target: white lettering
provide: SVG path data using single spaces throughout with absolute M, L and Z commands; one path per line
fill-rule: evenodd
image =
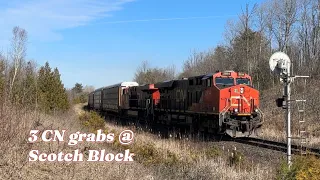
M 63 152 L 57 153 L 59 154 L 52 153 L 48 154 L 44 153 L 41 153 L 39 156 L 39 151 L 37 150 L 33 150 L 29 152 L 29 161 L 38 161 L 36 160 L 43 161 L 47 161 L 52 162 L 58 160 L 59 162 L 64 161 L 68 161 L 66 162 L 73 161 L 83 161 L 83 154 L 78 152 L 80 151 L 78 149 L 74 151 L 74 154 L 70 153 L 65 154 L 65 156 Z
M 88 161 L 98 161 L 99 157 L 98 159 L 99 152 L 96 150 L 89 150 L 89 154 Z
M 52 138 L 49 139 L 46 137 L 48 132 L 50 132 L 52 135 L 53 131 L 51 130 L 45 130 L 42 134 L 42 139 L 44 142 L 48 142 L 51 141 Z M 51 136 L 50 134 L 49 137 Z
M 96 142 L 101 142 L 105 141 L 106 137 L 106 136 L 103 132 L 102 134 L 102 130 L 100 128 L 97 132 L 97 137 Z
M 125 156 L 123 160 L 124 161 L 133 161 L 132 155 L 133 157 L 134 155 L 134 153 L 130 153 L 130 150 L 128 149 L 126 150 L 125 151 Z
M 38 157 L 38 150 L 31 150 L 29 153 L 29 161 L 37 161 Z

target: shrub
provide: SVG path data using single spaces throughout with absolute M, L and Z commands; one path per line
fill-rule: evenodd
M 160 154 L 156 148 L 154 144 L 150 143 L 146 143 L 148 144 L 143 144 L 134 146 L 133 151 L 136 155 L 137 153 L 138 161 L 143 163 L 147 165 L 150 164 L 155 164 L 159 163 L 160 159 Z
M 207 158 L 213 158 L 218 156 L 221 155 L 221 151 L 216 147 L 214 146 L 212 146 L 206 149 L 205 150 L 204 152 Z
M 136 155 L 137 159 L 137 161 L 145 165 L 157 165 L 161 164 L 169 166 L 176 165 L 179 161 L 179 160 L 176 154 L 173 153 L 168 150 L 164 151 L 166 150 L 157 149 L 155 145 L 152 143 L 148 143 L 146 144 L 135 144 L 132 150 Z
M 73 100 L 73 104 L 85 103 L 89 100 L 87 98 L 87 94 L 83 94 L 79 95 L 79 96 L 74 98 Z
M 316 180 L 320 179 L 320 159 L 317 158 L 313 156 L 307 156 L 305 157 L 301 156 L 297 156 L 293 161 L 291 168 L 289 169 L 287 165 L 287 162 L 283 160 L 277 173 L 277 175 L 278 179 L 299 180 L 306 180 L 304 179 L 312 180 Z
M 89 112 L 85 112 L 79 116 L 79 121 L 80 119 L 81 124 L 89 129 L 89 131 L 94 133 L 98 130 L 100 129 L 104 129 L 105 127 L 105 122 L 103 118 L 97 113 L 93 111 Z

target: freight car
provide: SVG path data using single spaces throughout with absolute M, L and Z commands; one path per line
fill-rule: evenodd
M 124 82 L 117 85 L 101 88 L 89 94 L 88 106 L 92 109 L 101 111 L 105 115 L 115 113 L 121 117 L 127 117 L 127 119 L 134 119 L 136 124 L 146 125 L 158 130 L 167 131 L 169 135 L 177 130 L 181 133 L 187 132 L 194 135 L 199 133 L 210 134 L 226 134 L 232 137 L 254 136 L 254 132 L 260 128 L 263 123 L 263 114 L 259 108 L 259 91 L 252 87 L 252 77 L 245 73 L 230 71 L 226 71 L 176 80 L 172 80 L 153 84 L 139 85 L 133 82 L 128 83 Z M 110 90 L 115 87 L 117 90 Z M 101 104 L 96 105 L 96 102 Z
M 127 100 L 124 98 L 126 98 L 125 93 L 126 88 L 134 86 L 138 86 L 139 84 L 135 82 L 123 82 L 121 83 L 115 84 L 110 86 L 102 87 L 90 93 L 88 99 L 88 107 L 91 109 L 102 112 L 114 113 L 115 114 L 120 114 L 128 108 L 126 105 Z

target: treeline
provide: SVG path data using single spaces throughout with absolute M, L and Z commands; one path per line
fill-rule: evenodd
M 88 97 L 89 93 L 90 93 L 96 89 L 92 86 L 88 86 L 82 87 L 84 86 L 80 83 L 76 83 L 73 88 L 67 91 L 68 93 L 69 99 L 73 104 L 84 103 L 88 102 Z
M 47 113 L 54 113 L 60 111 L 65 111 L 69 109 L 70 105 L 66 91 L 62 82 L 61 82 L 59 70 L 56 68 L 52 69 L 47 61 L 44 66 L 41 66 L 38 70 L 37 65 L 34 61 L 26 61 L 26 54 L 28 38 L 27 31 L 19 27 L 13 27 L 13 36 L 11 42 L 10 52 L 7 54 L 0 53 L 0 87 L 1 113 L 5 106 L 9 106 L 11 105 L 31 110 L 38 110 Z
M 142 85 L 143 84 L 147 84 L 157 82 L 161 82 L 167 80 L 169 80 L 175 78 L 175 67 L 173 66 L 165 68 L 157 68 L 159 67 L 152 68 L 148 61 L 143 61 L 141 65 L 137 70 L 134 77 L 134 81 L 135 81 Z
M 195 52 L 183 63 L 182 72 L 178 73 L 171 69 L 164 69 L 160 75 L 154 68 L 143 69 L 145 61 L 138 70 L 135 76 L 135 80 L 140 83 L 151 83 L 158 82 L 163 79 L 170 79 L 174 73 L 174 78 L 180 78 L 209 73 L 218 70 L 231 70 L 247 72 L 254 78 L 254 86 L 260 90 L 263 90 L 273 86 L 279 82 L 279 79 L 270 73 L 268 61 L 273 52 L 280 51 L 287 53 L 293 63 L 293 70 L 295 74 L 311 75 L 311 77 L 315 78 L 319 77 L 320 71 L 320 0 L 267 0 L 261 4 L 247 5 L 238 19 L 230 20 L 227 24 L 225 32 L 224 43 L 218 45 L 212 49 L 202 52 Z

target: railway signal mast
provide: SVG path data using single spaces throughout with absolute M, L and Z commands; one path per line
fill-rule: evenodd
M 287 137 L 287 162 L 290 169 L 292 163 L 291 160 L 291 138 L 292 140 L 291 131 L 291 108 L 292 110 L 291 103 L 292 101 L 297 102 L 301 102 L 305 103 L 307 101 L 305 100 L 291 100 L 291 88 L 290 86 L 292 82 L 293 82 L 295 78 L 307 78 L 310 76 L 292 76 L 291 73 L 291 65 L 292 63 L 288 55 L 282 52 L 276 52 L 270 57 L 269 62 L 270 69 L 277 74 L 280 75 L 280 79 L 283 83 L 284 87 L 284 91 L 283 98 L 281 98 L 277 99 L 277 103 L 278 107 L 282 107 L 287 110 L 286 111 Z M 301 142 L 303 137 L 301 133 L 305 133 L 301 131 L 299 132 L 301 140 Z M 299 120 L 299 122 L 304 122 L 304 118 L 303 120 Z M 299 110 L 299 112 L 305 110 L 303 109 L 304 110 Z M 284 106 L 283 102 L 285 102 Z

